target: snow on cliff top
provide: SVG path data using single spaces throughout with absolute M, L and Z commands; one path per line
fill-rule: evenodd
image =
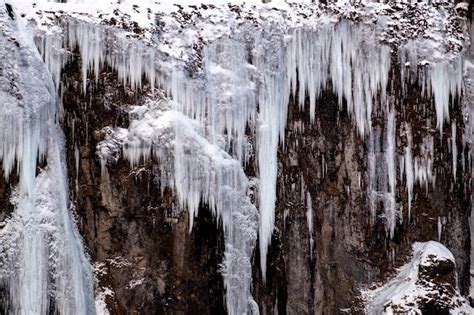
M 312 0 L 273 0 L 265 4 L 260 0 L 205 0 L 167 0 L 163 1 L 147 0 L 106 0 L 102 1 L 90 0 L 70 0 L 66 3 L 53 2 L 46 0 L 2 0 L 11 4 L 27 19 L 34 19 L 44 26 L 51 25 L 54 16 L 58 17 L 65 14 L 91 21 L 95 19 L 99 21 L 122 15 L 142 28 L 152 27 L 155 23 L 154 14 L 172 14 L 183 12 L 193 15 L 193 11 L 220 11 L 226 8 L 237 13 L 237 7 L 244 11 L 254 11 L 273 12 L 295 21 L 312 19 L 311 13 L 319 15 L 320 11 L 331 11 L 348 18 L 359 19 L 361 15 L 375 19 L 380 16 L 392 15 L 404 28 L 408 26 L 409 15 L 418 17 L 418 28 L 423 29 L 427 26 L 433 27 L 434 21 L 425 25 L 425 21 L 440 14 L 446 18 L 453 13 L 455 6 L 449 1 L 444 0 L 434 1 L 435 5 L 431 5 L 426 2 L 408 3 L 395 3 L 388 4 L 369 1 L 363 1 L 351 4 L 349 0 L 341 0 L 333 1 L 327 4 L 312 3 Z M 399 11 L 408 10 L 408 14 L 400 15 Z M 419 15 L 421 9 L 423 16 Z
M 448 1 L 438 1 L 434 6 L 425 2 L 413 3 L 392 3 L 388 4 L 365 1 L 353 5 L 345 0 L 334 1 L 326 5 L 311 2 L 311 0 L 274 0 L 270 2 L 234 0 L 230 1 L 214 0 L 165 1 L 145 0 L 108 0 L 104 1 L 88 0 L 70 0 L 66 3 L 50 2 L 46 0 L 4 0 L 13 5 L 18 13 L 27 20 L 36 22 L 34 28 L 50 33 L 60 34 L 64 30 L 60 27 L 66 17 L 112 29 L 125 31 L 125 36 L 158 43 L 159 50 L 179 59 L 188 60 L 192 54 L 198 55 L 203 45 L 232 34 L 243 25 L 253 24 L 258 30 L 262 25 L 273 23 L 281 29 L 288 31 L 297 27 L 318 28 L 322 23 L 335 22 L 344 18 L 369 25 L 377 31 L 373 33 L 381 42 L 396 49 L 410 39 L 425 40 L 433 51 L 433 56 L 447 56 L 446 52 L 460 52 L 469 40 L 463 20 L 458 14 L 460 9 Z
M 205 1 L 199 0 L 167 0 L 163 1 L 147 0 L 106 0 L 102 1 L 90 0 L 70 0 L 66 3 L 53 2 L 46 0 L 30 1 L 32 0 L 10 0 L 6 2 L 12 4 L 22 13 L 28 18 L 39 19 L 36 15 L 38 11 L 51 12 L 58 12 L 70 14 L 88 15 L 91 17 L 97 17 L 102 18 L 108 15 L 114 14 L 117 10 L 126 14 L 141 27 L 146 28 L 153 24 L 152 13 L 168 13 L 175 12 L 180 6 L 189 7 L 205 5 L 217 6 L 228 5 L 249 5 L 267 8 L 273 8 L 284 9 L 289 7 L 288 1 L 282 0 L 274 0 L 269 3 L 264 3 L 259 0 L 231 0 L 227 1 L 219 0 L 209 0 Z M 291 0 L 290 3 L 307 4 L 311 3 L 311 0 Z

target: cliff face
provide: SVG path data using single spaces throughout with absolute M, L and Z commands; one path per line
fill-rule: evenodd
M 169 313 L 294 314 L 381 313 L 380 305 L 432 314 L 454 311 L 469 313 L 471 239 L 469 234 L 472 203 L 472 92 L 466 5 L 441 4 L 391 5 L 311 5 L 307 4 L 159 6 L 128 1 L 94 10 L 77 3 L 41 3 L 39 9 L 16 0 L 17 19 L 23 16 L 55 83 L 59 100 L 55 123 L 64 131 L 65 150 L 62 168 L 67 167 L 70 207 L 95 275 L 96 312 L 155 314 Z M 7 223 L 19 209 L 13 198 L 20 177 L 0 181 L 1 218 Z M 10 297 L 9 278 L 3 278 L 0 306 L 8 312 L 11 300 L 20 305 L 26 301 Z M 403 297 L 394 295 L 397 284 L 417 279 Z M 51 305 L 61 305 L 61 295 L 48 292 Z M 38 175 L 53 162 L 52 158 L 38 163 Z M 429 287 L 439 291 L 440 296 L 429 295 Z

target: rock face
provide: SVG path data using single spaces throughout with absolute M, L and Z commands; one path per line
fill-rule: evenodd
M 381 6 L 293 5 L 272 7 L 239 5 L 147 8 L 128 0 L 97 13 L 72 4 L 42 3 L 35 9 L 18 1 L 11 10 L 19 10 L 33 25 L 37 44 L 57 86 L 62 106 L 57 117 L 64 132 L 71 207 L 96 276 L 96 298 L 113 314 L 221 314 L 225 313 L 296 314 L 379 314 L 390 310 L 440 315 L 450 311 L 473 312 L 465 298 L 470 293 L 471 244 L 469 223 L 472 206 L 472 106 L 467 96 L 473 94 L 463 74 L 468 49 L 466 7 L 447 3 Z M 17 209 L 9 202 L 19 178 L 0 179 L 0 218 L 5 223 Z M 172 133 L 148 121 L 151 116 L 166 124 L 165 113 L 178 113 L 185 118 L 170 122 Z M 270 194 L 260 193 L 275 188 L 274 215 L 261 212 Z M 194 163 L 180 164 L 183 156 L 193 156 L 196 142 L 204 148 Z M 0 308 L 8 311 L 8 293 L 1 287 Z M 229 214 L 241 202 L 249 207 L 246 212 Z M 188 127 L 194 131 L 182 142 L 179 131 Z M 263 173 L 268 165 L 270 175 L 275 170 L 273 187 Z M 255 212 L 260 209 L 258 243 Z M 399 296 L 394 286 L 408 282 Z M 266 232 L 272 241 L 262 242 Z M 232 172 L 237 164 L 241 173 Z

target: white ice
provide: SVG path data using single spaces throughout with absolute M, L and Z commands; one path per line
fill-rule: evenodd
M 250 291 L 252 272 L 251 260 L 257 236 L 258 212 L 247 195 L 249 182 L 242 169 L 240 163 L 226 152 L 203 137 L 204 131 L 197 121 L 193 120 L 177 111 L 170 109 L 167 101 L 150 101 L 143 106 L 135 108 L 131 114 L 131 123 L 128 129 L 117 129 L 111 132 L 98 148 L 99 156 L 107 162 L 116 145 L 123 146 L 123 155 L 133 166 L 145 159 L 152 158 L 159 162 L 161 186 L 174 189 L 181 211 L 188 209 L 190 217 L 190 229 L 202 202 L 209 205 L 210 209 L 223 225 L 225 238 L 225 256 L 222 267 L 226 292 L 227 308 L 230 314 L 252 314 L 259 313 Z

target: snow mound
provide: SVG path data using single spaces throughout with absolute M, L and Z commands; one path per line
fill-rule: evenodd
M 380 287 L 363 292 L 363 297 L 366 304 L 366 313 L 371 314 L 435 314 L 447 312 L 454 314 L 473 314 L 474 309 L 470 307 L 468 301 L 460 295 L 457 284 L 455 259 L 452 253 L 443 245 L 434 241 L 429 241 L 423 243 L 417 242 L 413 244 L 413 255 L 410 261 L 399 269 L 398 274 L 387 283 Z

